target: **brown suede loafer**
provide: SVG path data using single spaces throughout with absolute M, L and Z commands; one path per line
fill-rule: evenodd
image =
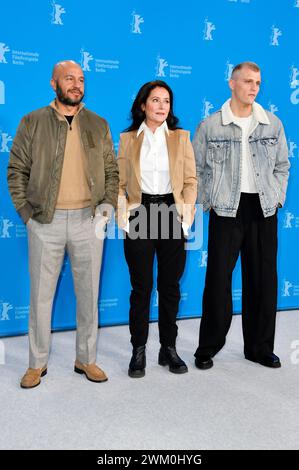
M 103 370 L 102 370 L 95 364 L 82 364 L 80 361 L 76 360 L 75 362 L 74 371 L 77 373 L 81 374 L 85 374 L 86 378 L 90 381 L 95 382 L 104 382 L 108 380 L 108 378 Z
M 45 376 L 47 373 L 47 366 L 42 367 L 44 368 L 39 368 L 35 369 L 31 368 L 28 368 L 24 376 L 22 377 L 20 385 L 21 387 L 26 389 L 33 388 L 37 386 L 41 383 L 41 377 Z

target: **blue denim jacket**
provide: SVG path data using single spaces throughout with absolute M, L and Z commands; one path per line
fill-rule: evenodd
M 214 113 L 203 121 L 197 128 L 193 141 L 193 145 L 195 153 L 198 182 L 198 198 L 197 202 L 202 204 L 205 211 L 213 208 L 217 214 L 221 216 L 236 217 L 240 199 L 241 178 L 242 164 L 241 151 L 242 131 L 240 127 L 233 123 L 233 116 L 229 109 L 229 99 L 219 111 Z M 288 158 L 288 149 L 283 127 L 281 121 L 273 114 L 265 110 L 258 104 L 254 102 L 252 126 L 249 135 L 249 148 L 254 176 L 264 216 L 268 217 L 276 213 L 276 208 L 283 205 L 285 200 L 290 164 Z

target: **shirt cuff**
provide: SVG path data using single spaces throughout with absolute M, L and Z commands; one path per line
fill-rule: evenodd
M 182 222 L 182 227 L 185 237 L 188 237 L 189 235 L 189 233 L 190 225 L 185 222 Z
M 127 214 L 127 218 L 125 227 L 122 229 L 126 232 L 129 233 L 129 219 L 130 213 L 128 210 Z

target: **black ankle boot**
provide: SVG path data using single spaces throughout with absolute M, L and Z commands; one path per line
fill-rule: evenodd
M 188 369 L 185 363 L 178 355 L 175 347 L 170 347 L 172 346 L 164 347 L 162 345 L 160 349 L 158 363 L 163 366 L 168 365 L 169 365 L 169 371 L 178 374 L 180 374 L 188 372 Z
M 146 346 L 139 346 L 137 347 L 133 347 L 133 351 L 131 360 L 129 366 L 128 375 L 133 378 L 139 378 L 144 377 L 145 373 L 146 362 L 145 347 Z

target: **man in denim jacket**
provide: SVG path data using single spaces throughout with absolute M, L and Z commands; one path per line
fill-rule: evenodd
M 232 275 L 239 253 L 241 253 L 242 273 L 242 318 L 245 358 L 269 367 L 276 368 L 281 366 L 279 358 L 273 353 L 275 329 L 277 294 L 277 209 L 283 206 L 285 199 L 289 172 L 288 149 L 282 123 L 277 117 L 254 102 L 261 84 L 260 68 L 252 62 L 244 62 L 234 68 L 229 84 L 232 94 L 231 99 L 224 103 L 220 111 L 213 114 L 200 124 L 196 132 L 193 143 L 197 165 L 199 200 L 205 211 L 210 210 L 208 249 L 208 260 L 203 299 L 203 307 L 198 348 L 195 354 L 195 365 L 201 369 L 207 369 L 213 366 L 212 358 L 223 346 L 232 320 L 232 295 L 231 291 Z

